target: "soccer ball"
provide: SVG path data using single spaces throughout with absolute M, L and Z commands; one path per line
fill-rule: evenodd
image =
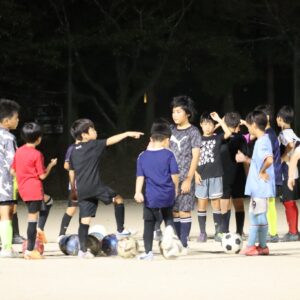
M 99 224 L 97 225 L 93 225 L 95 226 L 90 227 L 89 232 L 89 234 L 94 233 L 98 233 L 102 235 L 104 238 L 107 234 L 107 231 L 105 227 L 103 225 Z
M 164 232 L 163 237 L 159 244 L 160 251 L 164 258 L 169 259 L 175 259 L 181 254 L 183 247 L 181 242 L 178 238 L 174 231 L 173 227 L 169 225 L 170 226 L 167 226 Z
M 118 240 L 115 234 L 108 234 L 110 235 L 105 236 L 102 241 L 102 250 L 106 256 L 110 256 L 117 255 L 118 253 Z
M 80 248 L 79 244 L 79 240 L 78 235 L 74 234 L 70 234 L 72 235 L 66 235 L 62 237 L 59 241 L 59 247 L 62 252 L 66 255 L 69 255 L 74 256 L 78 255 L 79 249 Z
M 138 252 L 138 243 L 134 238 L 130 237 L 125 237 L 118 241 L 118 247 L 117 252 L 118 250 L 118 255 L 124 258 L 132 258 L 136 256 Z
M 225 253 L 231 254 L 235 254 L 239 253 L 242 248 L 243 242 L 241 237 L 239 234 L 231 233 L 227 233 L 223 236 L 222 241 L 221 245 Z
M 102 244 L 100 240 L 98 238 L 91 234 L 89 234 L 87 238 L 86 245 L 87 249 L 89 249 L 91 253 L 95 256 L 97 256 L 101 254 L 101 250 Z

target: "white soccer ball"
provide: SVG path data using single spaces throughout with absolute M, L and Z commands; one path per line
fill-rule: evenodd
M 118 241 L 118 255 L 124 258 L 132 258 L 136 256 L 138 252 L 138 242 L 132 237 L 124 237 Z
M 174 232 L 173 227 L 169 225 L 170 226 L 167 226 L 164 232 L 163 237 L 159 244 L 160 251 L 164 258 L 169 259 L 174 259 L 178 257 L 181 253 L 183 248 L 181 241 L 179 240 L 177 236 Z
M 243 242 L 243 241 L 240 235 L 235 233 L 227 233 L 223 236 L 221 244 L 223 249 L 225 253 L 231 254 L 235 254 L 239 253 L 242 248 Z
M 107 234 L 107 231 L 105 227 L 103 225 L 99 224 L 97 225 L 95 225 L 89 228 L 89 234 L 92 233 L 98 233 L 102 235 L 104 238 Z

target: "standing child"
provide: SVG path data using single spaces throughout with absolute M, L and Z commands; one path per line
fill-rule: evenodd
M 290 158 L 294 151 L 296 143 L 300 140 L 296 135 L 291 127 L 294 117 L 294 112 L 292 108 L 288 106 L 283 106 L 277 114 L 277 124 L 281 129 L 279 136 L 279 142 L 282 147 L 283 152 L 281 156 L 282 166 L 283 183 L 282 188 L 282 201 L 285 208 L 286 217 L 289 228 L 288 233 L 284 236 L 282 240 L 287 242 L 292 241 L 299 241 L 298 230 L 298 208 L 296 202 L 299 198 L 298 188 L 291 191 L 288 187 L 287 183 L 288 179 L 288 170 L 289 162 Z M 298 179 L 298 171 L 296 168 L 294 176 L 294 179 Z
M 298 145 L 295 149 L 295 150 L 292 156 L 291 157 L 289 164 L 288 177 L 288 187 L 291 191 L 298 190 L 299 188 L 299 182 L 296 178 L 295 180 L 295 175 L 297 171 L 297 168 L 298 162 L 300 158 L 300 145 Z
M 231 132 L 225 123 L 215 111 L 211 113 L 203 113 L 200 118 L 200 123 L 203 133 L 201 144 L 201 154 L 196 173 L 196 190 L 195 194 L 198 199 L 198 219 L 200 230 L 200 234 L 198 240 L 200 242 L 206 242 L 207 238 L 206 227 L 206 221 L 208 200 L 212 200 L 211 203 L 213 211 L 213 216 L 215 227 L 215 241 L 221 241 L 220 229 L 221 221 L 220 199 L 223 195 L 223 186 L 222 181 L 223 171 L 221 157 L 221 146 L 222 142 L 231 136 Z M 214 134 L 215 128 L 215 121 L 222 127 L 224 134 Z
M 77 188 L 79 212 L 80 216 L 80 223 L 78 232 L 80 245 L 80 250 L 77 256 L 84 258 L 92 258 L 95 256 L 88 251 L 86 244 L 91 218 L 95 217 L 98 204 L 98 200 L 102 200 L 105 204 L 116 203 L 115 210 L 117 222 L 118 232 L 122 234 L 124 227 L 124 206 L 122 197 L 110 188 L 104 185 L 99 174 L 100 159 L 105 148 L 108 146 L 115 144 L 128 137 L 138 138 L 144 133 L 138 132 L 125 132 L 106 139 L 97 140 L 97 134 L 93 122 L 88 119 L 79 119 L 72 124 L 71 131 L 72 135 L 75 139 L 80 141 L 74 148 L 70 157 L 70 169 L 75 171 L 75 176 Z
M 188 239 L 191 228 L 191 224 L 192 220 L 191 216 L 191 212 L 194 208 L 195 200 L 195 184 L 194 177 L 196 168 L 199 160 L 201 137 L 199 130 L 189 122 L 191 122 L 195 114 L 194 103 L 188 96 L 179 96 L 174 98 L 171 104 L 172 108 L 172 117 L 175 124 L 171 126 L 172 135 L 170 141 L 170 149 L 174 152 L 179 168 L 179 189 L 173 209 L 174 224 L 176 232 L 184 248 L 181 254 L 187 254 Z
M 266 215 L 267 209 L 268 198 L 275 196 L 275 180 L 273 164 L 273 155 L 272 146 L 269 138 L 265 131 L 268 122 L 267 117 L 262 111 L 254 111 L 249 113 L 246 120 L 249 133 L 257 138 L 254 148 L 252 158 L 246 157 L 243 153 L 239 152 L 236 157 L 238 162 L 247 162 L 250 166 L 245 189 L 245 194 L 250 196 L 249 212 L 250 226 L 247 247 L 239 253 L 250 256 L 257 255 L 269 255 L 269 249 L 266 244 L 268 228 L 268 224 Z M 255 243 L 257 238 L 258 237 L 259 245 L 256 247 Z
M 41 126 L 35 123 L 27 123 L 22 127 L 21 134 L 22 138 L 26 144 L 17 149 L 12 166 L 12 172 L 16 174 L 17 181 L 20 195 L 23 201 L 26 203 L 28 211 L 28 218 L 27 237 L 28 241 L 26 250 L 24 256 L 25 259 L 40 259 L 44 257 L 37 251 L 34 248 L 37 235 L 37 225 L 42 242 L 45 242 L 45 238 L 43 232 L 44 226 L 46 222 L 52 201 L 50 197 L 44 195 L 42 182 L 49 174 L 51 170 L 57 163 L 57 159 L 52 159 L 46 169 L 44 166 L 44 158 L 41 152 L 35 148 L 42 142 L 42 131 Z M 39 214 L 43 209 L 43 214 Z
M 2 245 L 2 249 L 0 253 L 0 257 L 16 257 L 17 253 L 13 250 L 12 246 L 13 230 L 12 226 L 13 208 L 16 203 L 16 199 L 14 199 L 13 190 L 13 177 L 10 172 L 10 167 L 13 160 L 16 148 L 16 140 L 13 134 L 9 131 L 17 128 L 19 120 L 19 105 L 14 101 L 5 99 L 1 99 L 0 102 L 0 234 Z
M 153 258 L 152 248 L 153 242 L 153 232 L 156 221 L 160 220 L 160 212 L 165 222 L 165 225 L 173 225 L 173 218 L 172 214 L 175 197 L 178 189 L 178 183 L 179 179 L 178 174 L 178 166 L 174 154 L 168 149 L 169 145 L 169 140 L 171 136 L 171 131 L 168 124 L 164 122 L 157 122 L 152 125 L 151 132 L 151 148 L 149 148 L 140 154 L 137 161 L 137 174 L 135 194 L 134 198 L 139 203 L 144 202 L 144 232 L 143 236 L 144 240 L 145 252 L 137 258 L 144 260 L 152 260 Z M 142 190 L 145 181 L 145 196 L 143 195 Z

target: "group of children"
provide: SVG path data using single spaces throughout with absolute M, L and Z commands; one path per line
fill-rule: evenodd
M 295 201 L 298 199 L 298 180 L 297 163 L 300 157 L 299 139 L 292 130 L 293 110 L 286 105 L 278 111 L 276 121 L 281 130 L 278 140 L 275 131 L 271 128 L 272 112 L 268 105 L 258 106 L 243 121 L 237 112 L 229 112 L 222 118 L 215 112 L 202 114 L 200 118 L 201 135 L 197 127 L 191 124 L 195 116 L 194 102 L 187 96 L 174 97 L 171 105 L 173 124 L 161 119 L 152 124 L 149 146 L 137 159 L 136 185 L 134 198 L 139 203 L 144 203 L 144 240 L 145 252 L 137 258 L 144 260 L 153 260 L 152 248 L 154 235 L 159 236 L 161 220 L 173 227 L 183 246 L 182 254 L 188 254 L 188 244 L 192 221 L 192 212 L 197 201 L 197 212 L 200 230 L 198 241 L 202 243 L 207 241 L 206 224 L 208 199 L 211 203 L 215 228 L 215 241 L 221 241 L 223 233 L 228 233 L 232 203 L 235 208 L 237 231 L 242 236 L 245 216 L 244 207 L 244 196 L 250 196 L 249 214 L 250 226 L 247 246 L 241 253 L 247 255 L 268 255 L 269 251 L 266 242 L 278 242 L 275 200 L 279 195 L 285 207 L 289 231 L 283 238 L 284 241 L 298 241 L 298 209 Z M 42 139 L 42 129 L 37 123 L 25 123 L 21 130 L 21 136 L 25 144 L 17 149 L 15 137 L 9 131 L 16 129 L 18 122 L 19 105 L 11 100 L 1 99 L 0 104 L 0 154 L 1 158 L 0 177 L 0 236 L 2 245 L 0 257 L 15 257 L 19 255 L 12 249 L 13 235 L 12 224 L 16 203 L 13 184 L 16 177 L 19 194 L 28 207 L 27 248 L 24 255 L 24 259 L 40 259 L 44 257 L 34 247 L 37 238 L 46 243 L 44 228 L 53 201 L 51 197 L 44 193 L 42 182 L 57 163 L 57 159 L 53 159 L 45 168 L 43 154 L 36 149 Z M 71 134 L 75 142 L 68 148 L 64 166 L 69 171 L 70 187 L 70 198 L 67 209 L 62 219 L 58 240 L 65 234 L 71 219 L 78 206 L 80 219 L 78 233 L 80 245 L 79 258 L 93 258 L 94 256 L 87 248 L 86 243 L 91 220 L 96 214 L 99 200 L 106 204 L 114 204 L 117 234 L 120 238 L 132 234 L 124 226 L 125 211 L 123 198 L 119 194 L 103 183 L 99 172 L 101 156 L 106 147 L 117 143 L 128 137 L 139 139 L 143 133 L 135 131 L 124 132 L 105 139 L 98 139 L 94 124 L 88 119 L 79 119 L 74 122 L 71 128 Z M 248 129 L 249 134 L 242 134 L 240 130 L 242 124 Z M 223 133 L 218 133 L 218 127 L 222 127 Z

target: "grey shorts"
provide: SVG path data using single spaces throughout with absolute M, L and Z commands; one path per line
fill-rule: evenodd
M 223 188 L 222 177 L 217 177 L 213 178 L 210 178 L 202 180 L 201 184 L 196 184 L 195 195 L 198 199 L 217 199 L 222 197 L 223 195 Z
M 195 184 L 194 179 L 191 184 L 191 188 L 190 192 L 185 194 L 181 194 L 176 197 L 175 202 L 173 209 L 173 211 L 191 211 L 194 209 L 195 201 Z M 181 186 L 182 182 L 180 182 L 179 185 L 179 190 L 181 190 Z

